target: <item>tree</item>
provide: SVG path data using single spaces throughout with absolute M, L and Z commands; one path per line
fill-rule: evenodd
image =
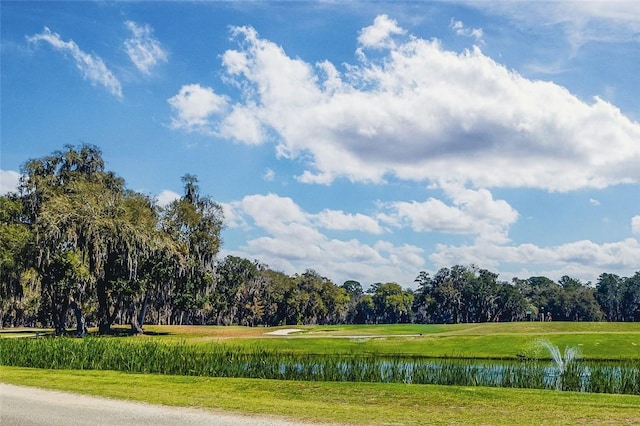
M 466 268 L 462 266 L 457 265 L 450 268 L 441 268 L 429 282 L 430 294 L 434 301 L 432 305 L 433 309 L 429 314 L 432 318 L 433 322 L 440 323 L 459 323 L 464 317 L 464 304 L 463 291 L 466 281 Z
M 171 299 L 174 310 L 173 314 L 178 323 L 182 324 L 187 314 L 187 321 L 197 320 L 203 322 L 202 309 L 206 304 L 208 295 L 214 288 L 215 259 L 221 246 L 220 234 L 223 224 L 223 215 L 221 206 L 207 196 L 200 196 L 196 177 L 188 174 L 182 177 L 185 193 L 183 197 L 171 203 L 163 213 L 161 228 L 175 241 L 185 263 L 183 273 L 174 284 L 171 295 Z
M 215 292 L 211 294 L 215 299 L 214 308 L 217 312 L 216 324 L 223 324 L 227 325 L 236 322 L 242 325 L 249 325 L 254 326 L 261 321 L 264 314 L 264 293 L 266 281 L 262 273 L 266 267 L 257 262 L 252 262 L 247 259 L 234 256 L 227 256 L 223 261 L 218 263 L 216 270 L 217 278 Z
M 327 284 L 332 285 L 326 278 L 321 276 L 315 270 L 308 270 L 301 275 L 295 277 L 298 290 L 298 316 L 297 323 L 304 324 L 313 324 L 326 323 L 329 310 L 326 301 L 323 297 L 324 286 Z
M 640 272 L 636 272 L 634 275 L 624 280 L 624 289 L 622 299 L 622 321 L 640 321 Z
M 124 180 L 105 170 L 100 150 L 95 146 L 83 145 L 78 149 L 67 144 L 64 151 L 58 151 L 49 156 L 25 162 L 20 188 L 36 237 L 36 267 L 43 280 L 43 291 L 50 291 L 49 297 L 56 299 L 61 295 L 60 303 L 54 302 L 61 311 L 55 314 L 61 327 L 70 296 L 68 281 L 80 281 L 75 273 L 86 267 L 88 271 L 89 281 L 87 289 L 94 293 L 98 304 L 97 319 L 100 333 L 107 333 L 116 316 L 120 311 L 126 294 L 137 290 L 130 285 L 135 284 L 137 269 L 140 262 L 152 249 L 156 229 L 154 211 L 150 203 L 141 200 L 147 198 L 124 188 Z M 80 264 L 66 262 L 77 252 Z M 59 280 L 59 276 L 66 276 L 67 280 Z
M 596 284 L 596 289 L 595 296 L 604 314 L 607 321 L 622 321 L 622 312 L 624 285 L 625 280 L 617 275 L 606 273 L 600 275 Z
M 498 275 L 485 269 L 467 268 L 464 274 L 465 283 L 462 288 L 463 296 L 466 301 L 464 313 L 464 318 L 465 322 L 486 322 L 491 321 L 495 318 L 498 307 L 497 303 L 499 299 L 497 279 Z
M 270 325 L 278 325 L 297 324 L 298 318 L 298 299 L 299 291 L 296 281 L 291 277 L 279 271 L 268 269 L 264 271 L 266 285 L 264 300 L 264 306 L 265 310 L 264 317 L 265 324 Z
M 553 319 L 559 320 L 563 318 L 562 301 L 563 292 L 562 287 L 547 277 L 538 276 L 536 277 L 531 277 L 526 280 L 520 282 L 517 286 L 523 295 L 538 311 L 538 316 L 546 315 L 550 312 Z
M 353 319 L 353 323 L 358 324 L 372 324 L 376 323 L 376 308 L 372 294 L 364 294 L 357 303 L 355 307 L 355 313 L 352 315 Z
M 520 321 L 525 319 L 527 311 L 529 307 L 527 300 L 522 295 L 515 286 L 505 282 L 499 283 L 499 288 L 497 292 L 498 298 L 497 304 L 498 308 L 495 314 L 495 319 L 499 321 Z
M 399 284 L 395 283 L 377 283 L 372 285 L 373 299 L 377 318 L 377 322 L 384 323 L 406 323 L 411 321 L 412 308 L 414 297 L 411 292 L 403 290 Z
M 413 311 L 415 315 L 416 322 L 421 323 L 430 323 L 435 321 L 433 313 L 437 310 L 436 302 L 433 296 L 434 282 L 430 274 L 424 271 L 421 271 L 414 281 L 418 286 L 415 292 Z
M 24 275 L 30 266 L 31 251 L 33 247 L 33 235 L 23 214 L 23 207 L 21 199 L 15 194 L 0 197 L 0 329 L 4 326 L 5 315 L 15 324 L 24 314 L 24 308 L 25 296 L 28 290 L 25 286 Z

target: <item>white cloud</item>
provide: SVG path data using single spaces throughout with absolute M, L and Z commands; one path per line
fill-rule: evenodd
M 226 137 L 253 144 L 276 140 L 278 156 L 308 159 L 308 169 L 297 178 L 303 182 L 328 184 L 340 176 L 352 181 L 381 182 L 389 175 L 408 180 L 467 182 L 478 188 L 505 187 L 531 187 L 562 191 L 640 181 L 640 124 L 631 120 L 612 104 L 597 98 L 590 103 L 580 100 L 563 87 L 551 82 L 529 80 L 484 55 L 478 48 L 460 53 L 444 50 L 436 39 L 429 41 L 409 36 L 391 43 L 389 37 L 403 33 L 394 21 L 381 15 L 370 29 L 361 33 L 361 48 L 384 46 L 388 50 L 378 61 L 363 60 L 355 65 L 346 65 L 343 74 L 327 61 L 314 65 L 289 57 L 281 47 L 259 37 L 255 30 L 245 27 L 233 30 L 241 50 L 230 50 L 222 56 L 229 80 L 242 89 L 244 100 L 233 108 L 241 117 L 225 116 L 222 110 L 195 108 L 187 117 L 195 117 L 198 125 L 222 126 Z
M 466 27 L 462 21 L 457 20 L 451 19 L 450 28 L 458 35 L 468 37 L 473 37 L 478 41 L 482 43 L 483 31 L 481 28 L 470 28 Z
M 220 203 L 223 210 L 224 219 L 224 223 L 226 227 L 233 229 L 234 228 L 240 228 L 244 230 L 249 229 L 249 225 L 243 216 L 242 203 L 236 201 L 235 202 L 225 203 Z
M 508 17 L 523 24 L 527 27 L 536 26 L 546 27 L 555 25 L 562 28 L 568 41 L 576 50 L 586 43 L 594 41 L 601 42 L 628 41 L 634 39 L 640 31 L 640 8 L 635 1 L 573 1 L 550 2 L 533 1 L 525 2 L 484 2 L 468 1 L 467 5 Z
M 126 21 L 125 25 L 132 32 L 132 37 L 127 39 L 124 43 L 125 50 L 131 60 L 139 71 L 147 75 L 151 75 L 151 69 L 156 66 L 159 62 L 167 62 L 168 55 L 158 40 L 153 37 L 153 29 L 148 25 L 139 25 L 132 21 Z
M 349 214 L 342 211 L 326 209 L 314 216 L 315 222 L 323 228 L 333 230 L 352 230 L 366 232 L 372 234 L 380 234 L 384 232 L 377 220 L 371 217 L 359 213 L 355 214 Z
M 473 234 L 482 239 L 497 242 L 506 242 L 509 226 L 517 221 L 519 215 L 517 211 L 504 200 L 494 200 L 492 194 L 486 189 L 473 190 L 465 189 L 458 185 L 444 182 L 442 185 L 447 195 L 452 201 L 454 205 L 448 205 L 438 199 L 430 198 L 424 202 L 411 202 L 399 201 L 388 204 L 392 213 L 383 216 L 386 221 L 400 225 L 407 222 L 415 232 L 439 232 L 459 234 Z
M 489 269 L 496 269 L 508 267 L 507 265 L 520 265 L 525 269 L 534 266 L 539 270 L 542 265 L 549 270 L 549 278 L 556 279 L 563 275 L 568 275 L 587 280 L 591 280 L 604 272 L 613 272 L 623 275 L 632 273 L 637 270 L 640 257 L 640 242 L 636 239 L 630 238 L 617 242 L 598 244 L 588 240 L 584 240 L 548 247 L 541 247 L 534 244 L 506 245 L 483 241 L 478 241 L 472 245 L 458 246 L 438 245 L 433 253 L 429 256 L 436 266 L 441 267 L 457 264 L 476 264 Z
M 164 207 L 168 206 L 170 203 L 182 197 L 181 196 L 181 195 L 173 191 L 169 190 L 164 190 L 160 192 L 156 198 L 159 206 Z
M 208 119 L 211 115 L 220 113 L 227 107 L 227 98 L 223 96 L 216 94 L 213 89 L 207 87 L 203 87 L 198 84 L 184 85 L 180 90 L 179 93 L 167 100 L 176 115 L 172 119 L 171 127 L 175 129 L 196 130 L 202 130 L 207 129 Z
M 636 215 L 631 218 L 631 225 L 632 233 L 640 235 L 640 215 Z
M 589 202 L 590 204 L 594 206 L 599 206 L 600 204 L 600 203 L 597 199 L 591 198 L 590 197 Z
M 360 231 L 374 234 L 383 232 L 376 220 L 361 214 L 350 214 L 340 211 L 324 210 L 318 213 L 307 213 L 291 199 L 273 194 L 246 196 L 240 201 L 225 205 L 225 217 L 230 211 L 233 225 L 257 228 L 267 235 L 248 240 L 246 245 L 233 253 L 248 258 L 258 258 L 272 267 L 292 274 L 310 268 L 316 269 L 335 280 L 356 279 L 368 284 L 393 277 L 406 285 L 410 285 L 420 269 L 424 267 L 423 249 L 409 245 L 395 245 L 386 241 L 379 241 L 371 245 L 352 239 L 343 239 L 331 238 L 321 232 L 322 229 L 342 231 Z
M 220 126 L 219 136 L 236 140 L 248 144 L 261 144 L 264 139 L 264 134 L 261 123 L 257 116 L 259 113 L 258 109 L 252 105 L 247 106 L 235 105 L 232 110 L 224 119 Z
M 407 32 L 400 27 L 396 21 L 384 14 L 376 17 L 372 25 L 362 29 L 358 38 L 358 42 L 362 48 L 371 48 L 375 49 L 380 48 L 390 48 L 396 46 L 391 36 L 404 34 Z
M 123 98 L 121 83 L 115 76 L 106 66 L 103 60 L 98 56 L 83 52 L 74 41 L 63 41 L 57 33 L 51 32 L 49 28 L 45 27 L 43 32 L 26 38 L 31 43 L 37 43 L 41 41 L 47 42 L 54 48 L 65 53 L 69 53 L 74 60 L 77 67 L 81 72 L 84 78 L 88 80 L 93 84 L 98 84 L 103 86 L 113 95 L 119 98 Z
M 262 176 L 265 181 L 273 181 L 274 179 L 276 174 L 275 171 L 269 168 L 266 168 Z
M 0 169 L 0 195 L 4 195 L 10 192 L 17 192 L 20 176 L 18 172 L 11 170 L 4 170 Z
M 259 258 L 273 268 L 292 274 L 312 267 L 334 280 L 356 279 L 365 284 L 393 280 L 410 287 L 418 272 L 425 269 L 425 254 L 432 263 L 434 270 L 458 264 L 466 265 L 475 264 L 501 274 L 501 279 L 508 280 L 515 276 L 522 278 L 541 274 L 555 280 L 566 274 L 589 282 L 604 271 L 628 276 L 638 269 L 637 261 L 640 257 L 640 242 L 633 238 L 601 244 L 583 240 L 545 247 L 529 243 L 512 245 L 504 233 L 509 224 L 516 220 L 517 212 L 501 200 L 495 200 L 487 190 L 474 191 L 448 186 L 447 192 L 454 205 L 449 205 L 433 199 L 424 204 L 452 215 L 457 221 L 447 222 L 441 211 L 432 212 L 426 209 L 420 213 L 434 216 L 431 223 L 421 223 L 419 213 L 409 219 L 396 212 L 395 220 L 404 219 L 417 231 L 465 232 L 478 235 L 473 243 L 459 246 L 438 243 L 432 253 L 426 254 L 422 248 L 407 244 L 399 245 L 381 239 L 370 245 L 352 238 L 330 238 L 323 231 L 358 231 L 373 234 L 388 231 L 378 225 L 380 220 L 359 213 L 351 214 L 340 211 L 324 210 L 317 213 L 307 212 L 291 199 L 274 194 L 245 196 L 242 200 L 224 206 L 226 218 L 231 218 L 232 227 L 242 227 L 258 237 L 248 239 L 242 248 L 224 253 L 250 258 Z M 632 221 L 635 232 L 640 232 L 640 216 L 635 216 Z

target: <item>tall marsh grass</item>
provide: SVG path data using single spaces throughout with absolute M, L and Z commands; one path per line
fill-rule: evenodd
M 83 338 L 0 339 L 0 365 L 54 369 L 76 369 L 111 370 L 140 373 L 314 381 L 334 381 L 403 383 L 549 389 L 557 389 L 557 377 L 561 375 L 561 390 L 634 394 L 640 395 L 640 360 L 622 364 L 609 364 L 573 362 L 560 371 L 552 364 L 535 360 L 516 362 L 488 362 L 476 360 L 409 358 L 356 354 L 327 354 L 319 355 L 281 352 L 258 347 L 248 348 L 229 347 L 214 342 L 208 346 L 147 340 L 134 341 L 111 338 Z

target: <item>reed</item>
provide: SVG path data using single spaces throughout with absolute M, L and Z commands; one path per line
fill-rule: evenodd
M 276 379 L 285 380 L 401 383 L 569 390 L 573 391 L 619 393 L 640 395 L 640 361 L 630 361 L 623 363 L 572 362 L 564 364 L 560 371 L 554 364 L 537 360 L 527 360 L 519 362 L 492 362 L 469 359 L 446 359 L 394 357 L 376 354 L 317 354 L 286 352 L 256 346 L 252 347 L 227 346 L 223 344 L 197 345 L 180 342 L 170 343 L 144 339 L 137 341 L 109 338 L 89 337 L 84 339 L 64 338 L 17 339 L 0 339 L 0 365 L 54 369 L 111 370 L 128 372 L 196 376 Z

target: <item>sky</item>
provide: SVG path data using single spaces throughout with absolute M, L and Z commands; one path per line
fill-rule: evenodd
M 124 178 L 129 188 L 155 197 L 162 206 L 183 194 L 181 176 L 189 173 L 198 177 L 200 192 L 222 204 L 226 223 L 220 256 L 233 255 L 259 261 L 290 275 L 313 269 L 338 284 L 351 279 L 363 283 L 396 282 L 410 289 L 421 270 L 433 274 L 443 267 L 473 265 L 499 273 L 500 281 L 544 275 L 556 281 L 564 274 L 593 284 L 603 272 L 629 276 L 640 269 L 640 2 L 446 1 L 359 1 L 119 2 L 1 1 L 1 98 L 0 193 L 16 190 L 21 164 L 69 145 L 92 144 L 101 148 L 107 168 Z

